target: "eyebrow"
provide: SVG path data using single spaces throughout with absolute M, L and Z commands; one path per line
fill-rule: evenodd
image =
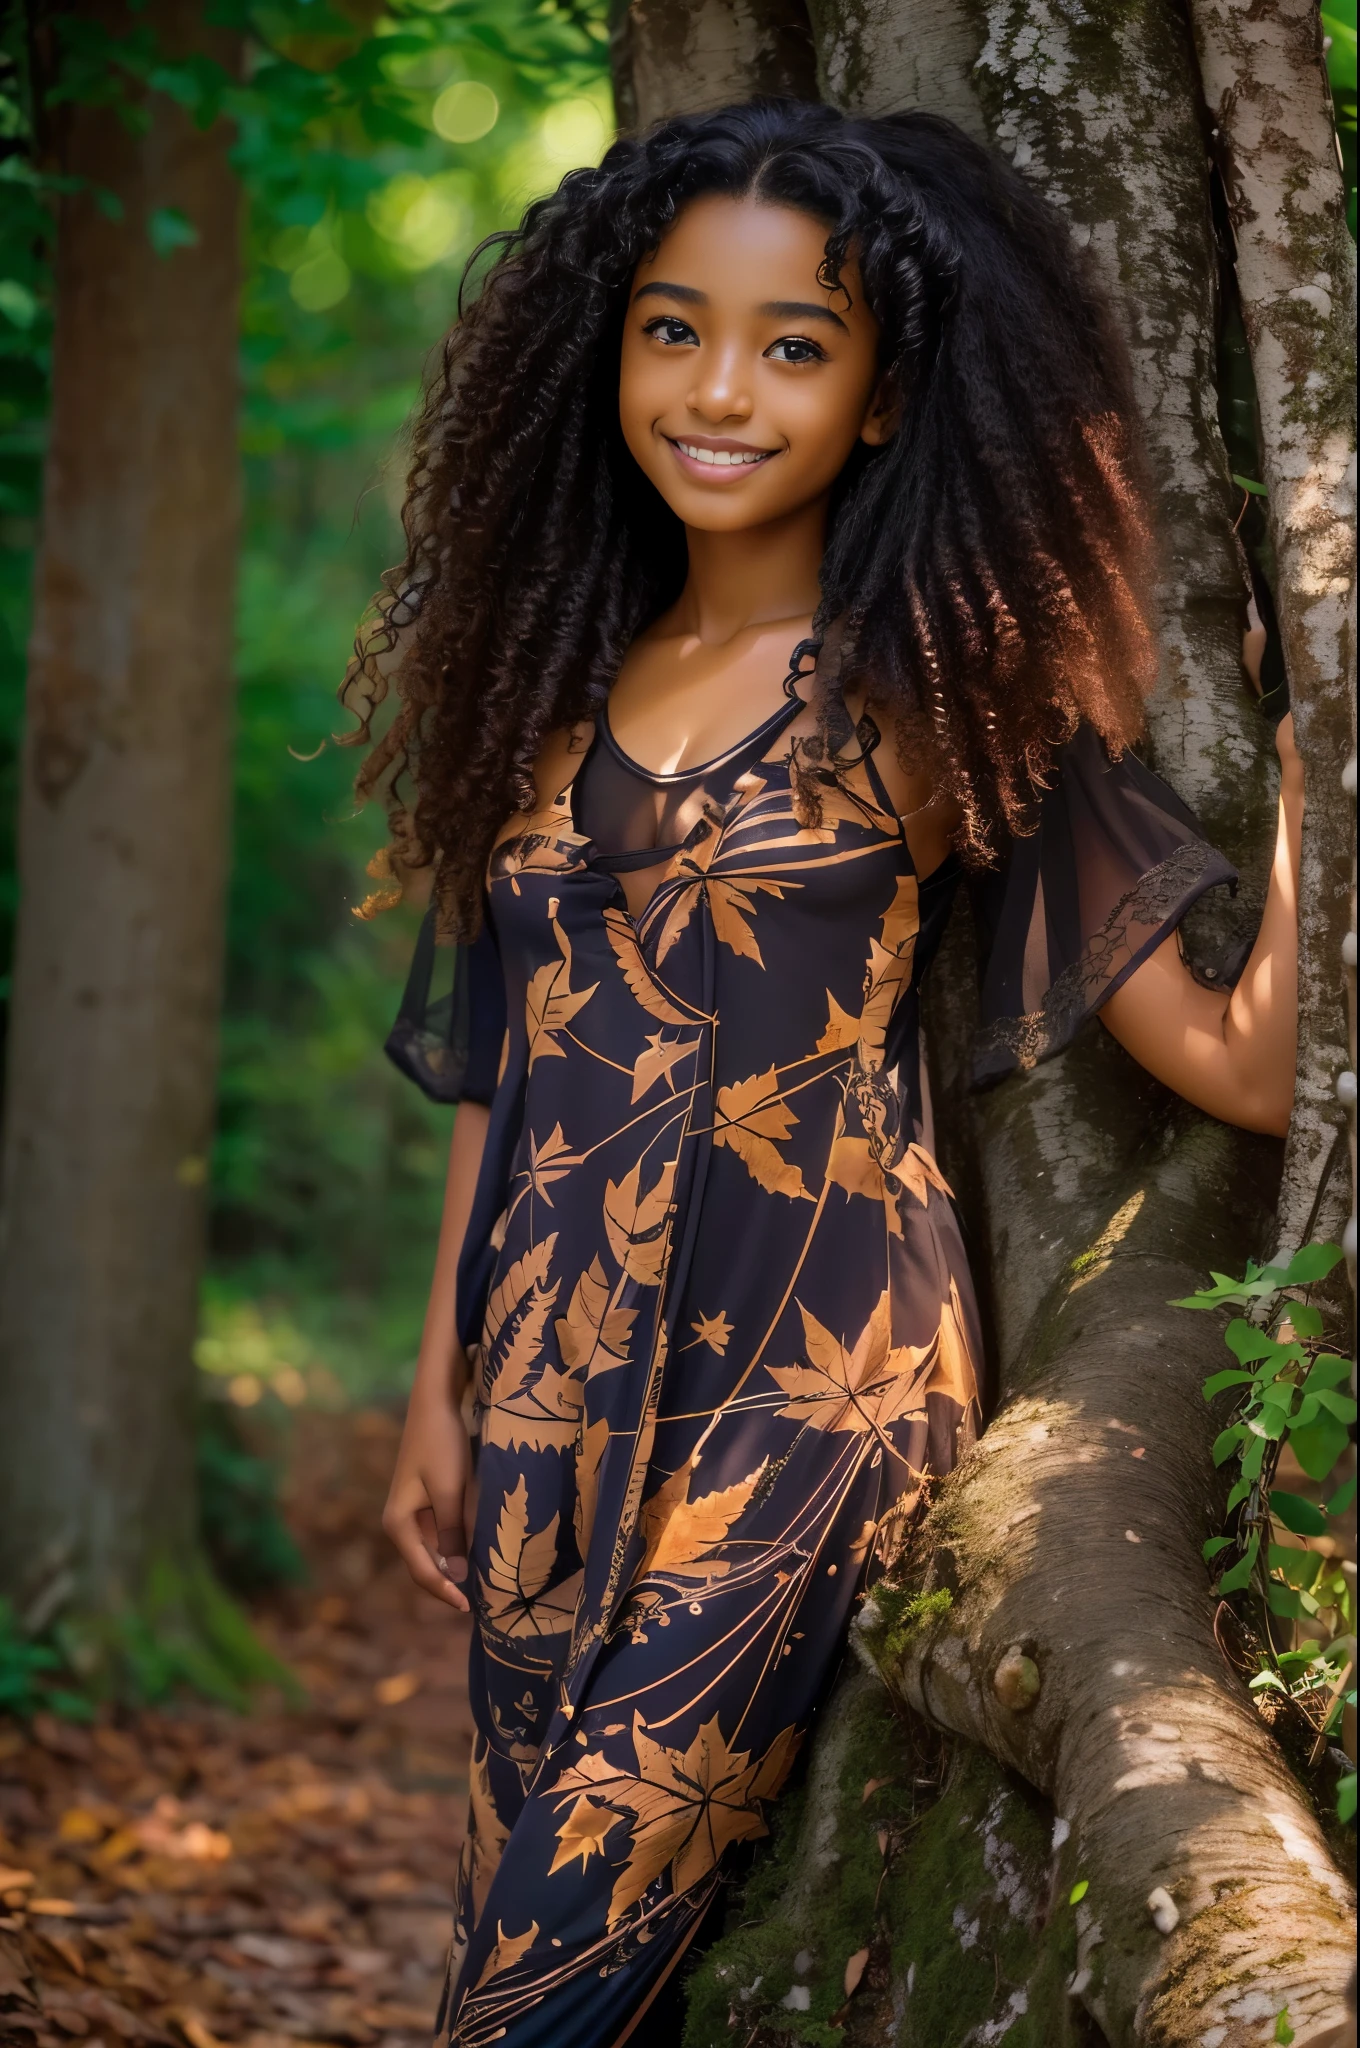
M 756 309 L 761 316 L 782 319 L 788 318 L 820 320 L 835 326 L 843 332 L 848 332 L 843 320 L 827 306 L 815 303 L 789 300 L 765 302 Z M 649 296 L 665 296 L 682 303 L 700 306 L 709 304 L 708 295 L 695 288 L 663 281 L 653 281 L 641 286 L 634 296 L 634 302 Z

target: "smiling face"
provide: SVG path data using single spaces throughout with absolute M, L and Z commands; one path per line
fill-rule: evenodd
M 710 196 L 691 202 L 634 277 L 621 354 L 620 416 L 627 447 L 685 525 L 707 531 L 736 531 L 778 520 L 826 498 L 858 439 L 877 445 L 891 430 L 890 418 L 874 406 L 880 380 L 877 324 L 864 302 L 858 267 L 848 260 L 834 291 L 817 280 L 825 257 L 826 227 L 805 213 L 754 199 Z

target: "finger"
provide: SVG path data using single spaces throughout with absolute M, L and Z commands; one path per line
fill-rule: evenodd
M 442 1529 L 437 1526 L 433 1509 L 425 1508 L 417 1511 L 416 1518 L 422 1541 L 439 1569 L 447 1578 L 460 1583 L 467 1578 L 467 1565 L 461 1517 L 450 1526 Z
M 401 1555 L 411 1577 L 421 1589 L 460 1611 L 468 1611 L 468 1603 L 465 1596 L 440 1569 L 422 1539 L 414 1516 L 406 1516 L 383 1522 L 386 1532 Z

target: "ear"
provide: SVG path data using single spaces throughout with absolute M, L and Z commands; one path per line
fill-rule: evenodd
M 869 404 L 860 431 L 860 439 L 869 447 L 883 446 L 897 432 L 901 416 L 901 400 L 891 374 L 885 374 L 876 387 Z

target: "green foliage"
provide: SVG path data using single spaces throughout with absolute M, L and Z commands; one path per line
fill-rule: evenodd
M 224 1584 L 237 1593 L 249 1594 L 305 1578 L 305 1567 L 300 1553 L 278 1510 L 276 1473 L 273 1464 L 247 1447 L 234 1412 L 224 1401 L 204 1400 L 200 1406 L 196 1444 L 200 1531 L 208 1556 Z
M 866 1612 L 860 1619 L 877 1662 L 887 1669 L 902 1658 L 915 1634 L 930 1623 L 947 1615 L 952 1610 L 953 1596 L 946 1586 L 925 1594 L 879 1581 L 873 1588 Z M 869 1622 L 868 1613 L 876 1614 L 878 1620 Z
M 31 138 L 43 105 L 107 103 L 131 126 L 145 123 L 145 94 L 169 95 L 202 124 L 224 111 L 235 123 L 234 155 L 248 203 L 241 346 L 246 513 L 240 580 L 234 845 L 218 1135 L 213 1157 L 210 1313 L 289 1321 L 340 1383 L 357 1392 L 401 1377 L 415 1352 L 437 1223 L 450 1118 L 426 1104 L 381 1056 L 413 936 L 409 916 L 357 927 L 352 915 L 382 820 L 352 815 L 353 756 L 330 743 L 343 719 L 333 699 L 358 615 L 400 544 L 396 513 L 403 462 L 392 446 L 418 392 L 420 365 L 454 316 L 458 275 L 471 248 L 577 163 L 598 158 L 610 131 L 604 0 L 392 0 L 384 12 L 353 18 L 325 0 L 214 0 L 213 19 L 244 36 L 247 61 L 238 77 L 203 59 L 170 62 L 142 21 L 121 38 L 78 10 L 57 14 L 55 75 L 34 81 L 23 9 L 11 9 L 0 37 L 0 835 L 0 1029 L 2 1033 L 16 894 L 13 840 L 25 648 L 51 350 L 51 263 L 56 201 L 70 184 L 38 170 Z M 199 232 L 193 221 L 163 208 L 145 229 L 168 264 Z
M 161 1703 L 183 1689 L 244 1712 L 258 1686 L 278 1687 L 295 1703 L 303 1695 L 292 1673 L 263 1646 L 243 1611 L 219 1582 L 205 1556 L 195 1553 L 186 1560 L 163 1558 L 153 1568 L 139 1598 L 113 1617 L 71 1614 L 35 1638 L 24 1633 L 8 1604 L 0 1602 L 0 1710 L 26 1717 L 43 1708 L 69 1719 L 88 1720 L 104 1701 L 132 1707 Z
M 56 1713 L 67 1719 L 86 1720 L 93 1718 L 93 1707 L 68 1676 L 65 1657 L 50 1641 L 31 1638 L 21 1629 L 10 1603 L 0 1598 L 0 1713 L 28 1718 L 40 1710 Z
M 1328 74 L 1332 93 L 1347 196 L 1348 217 L 1352 236 L 1357 232 L 1357 30 L 1356 0 L 1325 0 L 1321 15 Z
M 1235 1478 L 1227 1501 L 1233 1527 L 1204 1544 L 1205 1560 L 1222 1564 L 1216 1592 L 1243 1601 L 1264 1657 L 1251 1689 L 1279 1694 L 1301 1708 L 1323 1743 L 1336 1733 L 1356 1691 L 1345 1689 L 1354 1653 L 1354 1597 L 1345 1573 L 1320 1553 L 1275 1540 L 1275 1528 L 1304 1539 L 1324 1535 L 1354 1501 L 1354 1479 L 1339 1487 L 1323 1505 L 1273 1483 L 1281 1452 L 1287 1443 L 1308 1479 L 1324 1483 L 1348 1449 L 1358 1407 L 1350 1394 L 1354 1365 L 1328 1348 L 1325 1313 L 1307 1294 L 1331 1273 L 1344 1255 L 1335 1245 L 1309 1244 L 1282 1266 L 1248 1265 L 1244 1278 L 1213 1273 L 1213 1285 L 1173 1305 L 1193 1309 L 1247 1308 L 1256 1317 L 1233 1316 L 1223 1335 L 1236 1364 L 1209 1376 L 1202 1389 L 1207 1402 L 1234 1392 L 1234 1418 L 1215 1440 L 1214 1464 L 1231 1465 Z M 1342 1781 L 1337 1807 L 1343 1822 L 1355 1818 L 1355 1781 L 1352 1773 Z M 1284 1650 L 1276 1648 L 1277 1624 L 1295 1625 L 1302 1641 Z

